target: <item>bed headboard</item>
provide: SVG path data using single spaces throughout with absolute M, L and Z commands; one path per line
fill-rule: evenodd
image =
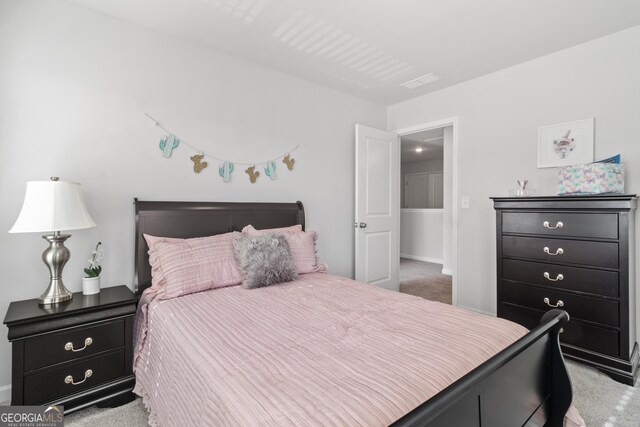
M 305 228 L 305 217 L 303 204 L 299 201 L 295 203 L 236 203 L 214 202 L 184 202 L 142 201 L 134 198 L 136 221 L 135 244 L 135 258 L 136 294 L 140 295 L 143 291 L 151 285 L 151 270 L 148 258 L 148 246 L 142 234 L 147 234 L 165 237 L 188 238 L 209 236 L 234 231 L 241 231 L 243 227 L 250 224 L 258 229 L 283 227 L 300 224 Z

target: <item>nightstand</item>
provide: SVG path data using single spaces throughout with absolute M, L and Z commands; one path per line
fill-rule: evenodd
M 70 302 L 52 306 L 39 306 L 36 299 L 14 302 L 10 304 L 4 322 L 8 328 L 8 338 L 12 345 L 12 405 L 64 405 L 65 414 L 95 404 L 103 406 L 116 406 L 134 399 L 132 391 L 135 381 L 132 369 L 133 347 L 133 323 L 138 298 L 125 285 L 101 289 L 100 294 L 85 296 L 80 292 L 74 294 Z

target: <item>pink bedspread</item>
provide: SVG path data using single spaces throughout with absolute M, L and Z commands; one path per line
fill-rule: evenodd
M 143 298 L 137 320 L 137 338 L 134 366 L 137 381 L 135 389 L 150 411 L 150 424 L 160 426 L 212 425 L 221 426 L 387 426 L 525 334 L 526 329 L 514 323 L 326 274 L 316 273 L 301 276 L 299 280 L 286 284 L 250 290 L 237 286 L 213 290 L 163 301 Z

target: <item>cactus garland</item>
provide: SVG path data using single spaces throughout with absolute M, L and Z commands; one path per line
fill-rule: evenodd
M 196 152 L 189 158 L 193 163 L 193 169 L 196 174 L 200 174 L 204 169 L 208 167 L 208 162 L 204 161 L 205 157 L 219 161 L 218 173 L 225 183 L 229 183 L 234 169 L 234 163 L 230 161 L 207 154 L 188 142 L 180 139 L 174 134 L 165 128 L 162 124 L 147 113 L 144 113 L 154 124 L 166 133 L 161 138 L 158 145 L 164 158 L 171 158 L 174 151 L 181 145 L 185 145 Z M 290 153 L 300 147 L 297 145 L 290 150 L 279 156 L 274 157 L 270 160 L 249 163 L 239 162 L 235 164 L 248 167 L 244 171 L 248 176 L 251 183 L 256 183 L 258 178 L 261 174 L 260 169 L 264 169 L 264 173 L 272 181 L 277 179 L 276 168 L 277 170 L 277 161 L 281 160 L 286 166 L 289 171 L 293 170 L 296 160 L 290 157 Z
M 204 159 L 204 154 L 201 155 L 199 154 L 191 157 L 190 158 L 194 163 L 194 171 L 195 173 L 199 173 L 205 168 L 208 166 L 208 162 L 202 162 L 203 157 Z
M 171 134 L 165 136 L 160 140 L 159 147 L 162 151 L 165 158 L 171 157 L 172 151 L 179 146 L 180 140 Z
M 226 161 L 220 165 L 219 170 L 219 174 L 223 179 L 224 183 L 229 183 L 231 179 L 231 172 L 232 174 L 234 168 L 234 164 L 228 161 Z
M 276 165 L 274 161 L 270 161 L 270 163 L 269 161 L 264 169 L 266 175 L 270 177 L 271 181 L 276 179 Z
M 295 159 L 290 158 L 290 154 L 286 154 L 281 162 L 285 163 L 289 171 L 293 170 L 294 165 L 295 163 Z
M 260 175 L 260 173 L 259 171 L 255 171 L 255 166 L 253 165 L 248 168 L 244 171 L 249 175 L 249 178 L 251 183 L 255 183 L 257 179 Z

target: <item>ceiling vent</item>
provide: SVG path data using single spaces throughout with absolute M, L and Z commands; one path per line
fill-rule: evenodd
M 424 85 L 429 84 L 436 81 L 440 79 L 440 77 L 434 73 L 428 74 L 409 81 L 399 85 L 408 89 L 414 89 Z

